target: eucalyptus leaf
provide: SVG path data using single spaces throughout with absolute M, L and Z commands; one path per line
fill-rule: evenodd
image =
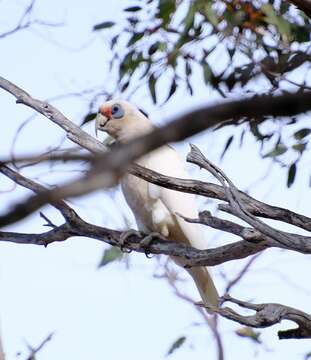
M 110 263 L 115 262 L 113 261 L 120 260 L 123 256 L 123 252 L 117 247 L 112 246 L 107 249 L 105 249 L 104 253 L 100 262 L 98 265 L 98 269 L 99 268 L 103 267 Z
M 289 168 L 288 172 L 287 185 L 288 188 L 291 187 L 294 182 L 297 170 L 297 168 L 296 163 L 292 163 L 290 167 Z
M 182 336 L 180 337 L 174 341 L 174 342 L 169 349 L 166 355 L 167 356 L 171 355 L 172 354 L 184 344 L 186 340 L 186 337 L 184 336 Z
M 110 28 L 115 25 L 115 22 L 109 21 L 105 21 L 107 22 L 104 22 L 97 24 L 93 27 L 93 31 L 96 31 Z

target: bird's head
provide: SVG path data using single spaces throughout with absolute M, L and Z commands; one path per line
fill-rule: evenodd
M 98 130 L 106 132 L 115 139 L 121 142 L 125 142 L 131 139 L 139 136 L 151 131 L 153 127 L 149 119 L 134 105 L 124 100 L 110 100 L 101 105 L 98 113 L 96 117 L 96 134 Z

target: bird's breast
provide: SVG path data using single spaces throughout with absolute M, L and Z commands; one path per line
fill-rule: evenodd
M 148 184 L 147 182 L 132 175 L 126 174 L 121 181 L 121 187 L 125 198 L 135 217 L 139 230 L 148 232 L 152 231 L 152 220 L 151 216 L 152 206 L 152 202 L 148 194 Z
M 150 232 L 158 232 L 165 236 L 169 236 L 169 226 L 173 224 L 174 222 L 172 215 L 165 206 L 158 196 L 159 192 L 158 186 L 149 183 L 132 175 L 128 174 L 123 177 L 121 184 L 122 190 L 126 200 L 134 215 L 138 226 L 141 231 Z

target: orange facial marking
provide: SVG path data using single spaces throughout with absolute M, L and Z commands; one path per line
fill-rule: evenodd
M 101 114 L 110 119 L 112 116 L 112 111 L 111 106 L 102 106 L 100 110 Z

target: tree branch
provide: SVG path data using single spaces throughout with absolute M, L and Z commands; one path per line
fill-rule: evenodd
M 140 252 L 146 251 L 156 254 L 164 254 L 172 256 L 180 256 L 188 260 L 188 265 L 192 266 L 207 265 L 214 265 L 254 254 L 270 246 L 269 239 L 258 244 L 253 244 L 247 241 L 242 241 L 208 250 L 198 250 L 189 246 L 174 242 L 159 236 L 154 236 L 153 242 L 145 249 L 140 245 L 144 235 L 137 233 L 129 237 L 125 245 L 128 249 Z M 86 222 L 62 200 L 58 200 L 50 203 L 62 213 L 66 222 L 60 226 L 56 226 L 50 231 L 40 234 L 22 234 L 10 232 L 0 232 L 0 241 L 10 241 L 18 243 L 42 245 L 46 246 L 54 241 L 63 241 L 73 236 L 82 236 L 103 241 L 115 246 L 123 247 L 121 239 L 122 232 L 93 225 Z M 277 332 L 280 339 L 301 338 L 311 338 L 311 316 L 299 310 L 278 304 L 253 304 L 234 299 L 226 294 L 222 300 L 233 302 L 238 305 L 256 311 L 255 315 L 244 316 L 227 307 L 212 309 L 225 318 L 253 327 L 266 327 L 271 326 L 283 320 L 291 320 L 298 324 L 297 328 Z M 245 230 L 241 225 L 211 216 L 207 213 L 202 213 L 198 221 L 205 221 L 208 225 L 234 233 L 241 236 Z M 22 176 L 6 166 L 2 166 L 2 172 L 18 184 L 37 192 L 43 192 L 45 188 L 33 181 Z M 253 260 L 252 258 L 242 270 L 241 274 L 232 283 L 238 281 Z
M 59 126 L 66 132 L 67 138 L 74 142 L 78 144 L 82 147 L 94 153 L 101 152 L 106 150 L 105 146 L 96 139 L 85 132 L 67 118 L 57 109 L 55 107 L 44 101 L 41 101 L 32 97 L 25 91 L 14 84 L 0 76 L 0 87 L 13 95 L 17 99 L 16 103 L 25 105 L 35 110 L 40 113 Z
M 271 326 L 281 322 L 283 320 L 289 320 L 295 322 L 298 326 L 297 328 L 278 331 L 279 339 L 292 339 L 311 338 L 311 315 L 294 308 L 279 304 L 273 303 L 253 304 L 233 298 L 228 294 L 223 297 L 223 300 L 236 304 L 243 308 L 254 310 L 256 314 L 246 316 L 238 314 L 237 312 L 228 307 L 220 308 L 216 311 L 221 316 L 244 325 L 257 328 L 263 328 Z
M 168 142 L 182 140 L 203 130 L 211 128 L 229 119 L 235 119 L 237 123 L 240 119 L 245 117 L 250 118 L 255 117 L 259 119 L 264 116 L 287 116 L 302 113 L 311 109 L 311 92 L 299 93 L 274 96 L 268 95 L 239 100 L 229 101 L 216 105 L 203 107 L 174 119 L 168 124 L 144 136 L 133 140 L 127 144 L 121 145 L 103 155 L 92 172 L 74 182 L 68 183 L 61 187 L 37 195 L 20 204 L 16 205 L 15 209 L 0 217 L 0 225 L 4 226 L 21 219 L 35 211 L 48 202 L 71 196 L 78 196 L 95 190 L 99 188 L 110 187 L 115 184 L 118 178 L 126 169 L 128 164 L 140 156 Z M 17 98 L 17 102 L 31 107 L 47 117 L 66 131 L 68 138 L 85 148 L 93 152 L 100 152 L 104 150 L 104 146 L 67 119 L 64 115 L 48 103 L 34 99 L 23 90 L 0 76 L 0 87 L 9 92 Z
M 39 20 L 31 20 L 30 17 L 32 13 L 34 5 L 35 5 L 35 0 L 32 0 L 29 4 L 25 9 L 17 24 L 12 28 L 11 29 L 4 32 L 0 33 L 0 39 L 2 39 L 8 36 L 12 35 L 17 32 L 23 30 L 30 28 L 32 25 L 36 24 L 48 26 L 58 26 L 62 24 L 58 23 L 51 23 Z
M 29 345 L 28 344 L 29 351 L 30 349 L 30 354 L 28 355 L 27 360 L 36 360 L 36 354 L 42 350 L 46 345 L 49 341 L 51 341 L 54 335 L 54 332 L 52 332 L 43 340 L 42 341 L 38 346 L 34 348 Z
M 232 222 L 214 217 L 205 212 L 201 214 L 200 219 L 192 221 L 201 222 L 218 229 L 230 232 L 241 237 L 246 240 L 239 241 L 213 249 L 200 250 L 168 240 L 159 235 L 159 237 L 154 236 L 153 241 L 147 249 L 149 253 L 183 257 L 186 261 L 186 267 L 197 266 L 212 266 L 220 264 L 227 261 L 244 258 L 248 256 L 259 252 L 269 247 L 278 245 L 269 242 L 269 238 L 263 236 L 260 233 Z M 93 225 L 81 219 L 76 212 L 72 209 L 63 201 L 56 202 L 50 204 L 63 213 L 66 223 L 49 231 L 41 234 L 23 234 L 11 232 L 0 232 L 0 241 L 6 241 L 26 244 L 47 245 L 53 242 L 59 241 L 63 241 L 73 236 L 80 236 L 92 238 L 108 243 L 111 245 L 121 247 L 123 246 L 121 239 L 122 232 Z M 32 180 L 26 178 L 5 166 L 1 169 L 3 173 L 17 183 L 38 193 L 46 189 Z M 146 249 L 141 247 L 141 242 L 145 236 L 137 233 L 130 236 L 125 245 L 127 249 L 144 253 Z
M 228 201 L 224 188 L 221 186 L 216 184 L 204 182 L 197 180 L 179 179 L 163 175 L 149 169 L 140 166 L 136 164 L 132 164 L 130 169 L 130 173 L 154 184 L 179 191 L 195 194 L 219 200 Z M 247 194 L 241 191 L 239 191 L 240 198 L 247 210 L 254 215 L 275 220 L 278 220 L 299 227 L 308 231 L 311 231 L 311 219 L 303 215 L 299 214 L 287 209 L 274 206 L 264 203 L 253 198 Z M 221 204 L 221 210 L 229 211 L 231 209 Z
M 293 4 L 299 9 L 302 11 L 311 19 L 311 1 L 309 0 L 289 0 L 289 2 Z
M 283 247 L 287 249 L 293 250 L 304 253 L 311 253 L 311 237 L 294 234 L 275 229 L 257 218 L 247 210 L 240 196 L 240 192 L 238 190 L 228 177 L 224 174 L 222 170 L 205 158 L 198 148 L 192 145 L 191 150 L 187 157 L 187 160 L 205 169 L 214 175 L 221 183 L 226 193 L 227 198 L 233 214 L 253 227 L 262 234 L 265 235 L 265 239 L 273 246 Z
M 50 231 L 38 234 L 32 234 L 9 232 L 0 232 L 0 241 L 5 241 L 23 244 L 47 245 L 58 241 L 63 241 L 74 236 L 79 236 L 91 238 L 122 248 L 124 245 L 120 239 L 123 232 L 97 226 L 89 223 L 80 218 L 78 214 L 67 204 L 61 200 L 56 202 L 51 202 L 51 205 L 58 209 L 63 215 L 66 221 L 63 225 L 54 228 Z M 153 236 L 153 240 L 148 248 L 148 252 L 155 254 L 162 254 L 174 256 L 179 256 L 187 259 L 187 266 L 216 265 L 231 260 L 243 258 L 256 253 L 268 247 L 264 242 L 258 244 L 245 241 L 240 241 L 214 249 L 200 250 L 166 239 L 159 235 L 158 237 Z M 18 184 L 35 192 L 41 192 L 45 190 L 43 186 L 19 174 L 5 165 L 0 170 L 7 176 Z M 138 233 L 134 234 L 132 231 L 124 246 L 129 250 L 145 253 L 146 249 L 141 246 L 144 235 Z

